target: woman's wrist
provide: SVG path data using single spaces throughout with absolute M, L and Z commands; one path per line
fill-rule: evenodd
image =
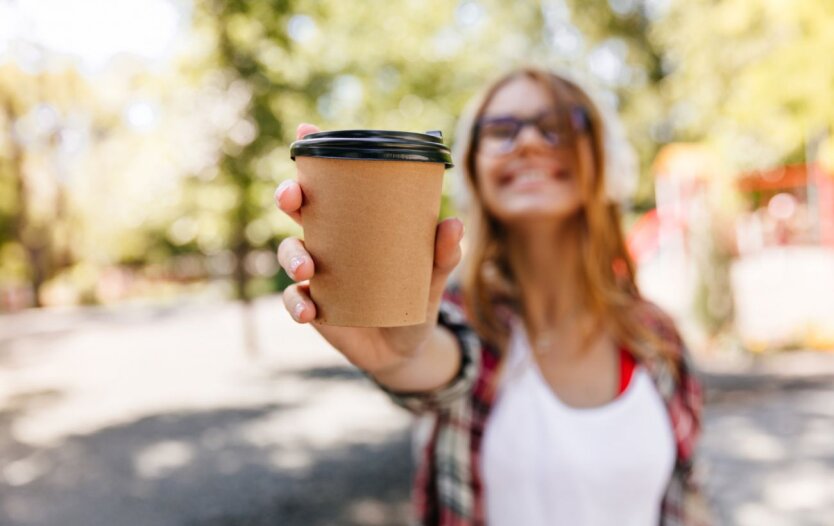
M 435 327 L 431 335 L 421 349 L 397 364 L 369 374 L 379 383 L 392 390 L 402 392 L 429 392 L 448 384 L 456 375 L 460 367 L 461 359 L 455 338 L 449 331 L 440 327 Z
M 399 355 L 399 358 L 394 360 L 390 363 L 383 366 L 372 371 L 367 371 L 376 381 L 384 385 L 388 386 L 390 382 L 396 383 L 397 379 L 402 377 L 404 372 L 410 368 L 418 357 L 430 346 L 433 333 L 416 349 L 412 353 Z

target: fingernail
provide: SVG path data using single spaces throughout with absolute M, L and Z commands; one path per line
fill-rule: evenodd
M 311 126 L 309 123 L 302 123 L 298 125 L 297 130 L 297 138 L 301 139 L 303 136 L 300 132 L 304 127 Z
M 274 195 L 276 201 L 280 201 L 281 198 L 283 194 L 287 189 L 291 181 L 287 180 L 286 180 L 282 182 L 281 182 L 277 188 Z
M 293 310 L 295 318 L 300 320 L 301 316 L 305 310 L 305 306 L 303 302 L 298 302 L 295 306 Z
M 299 267 L 304 263 L 305 259 L 303 256 L 294 256 L 290 261 L 290 272 L 294 275 Z

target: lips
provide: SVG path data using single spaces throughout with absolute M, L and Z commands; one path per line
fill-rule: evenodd
M 499 186 L 506 186 L 512 184 L 517 184 L 526 186 L 540 184 L 551 180 L 560 181 L 568 181 L 572 178 L 569 169 L 558 167 L 554 169 L 532 168 L 527 168 L 515 170 L 505 173 L 498 179 Z

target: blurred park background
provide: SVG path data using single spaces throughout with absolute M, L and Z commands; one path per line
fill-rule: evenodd
M 471 95 L 497 72 L 527 63 L 571 72 L 592 89 L 600 105 L 619 114 L 631 169 L 612 176 L 622 189 L 628 242 L 644 293 L 676 316 L 709 387 L 704 449 L 711 497 L 723 524 L 834 524 L 834 124 L 834 3 L 829 0 L 399 0 L 391 1 L 287 0 L 0 0 L 0 525 L 404 524 L 408 509 L 410 421 L 348 367 L 309 327 L 296 326 L 284 312 L 279 292 L 291 282 L 274 259 L 279 241 L 302 231 L 272 204 L 276 184 L 295 175 L 288 148 L 299 122 L 313 122 L 324 128 L 439 129 L 453 142 L 456 119 Z M 454 215 L 459 182 L 453 170 L 446 176 L 442 216 Z

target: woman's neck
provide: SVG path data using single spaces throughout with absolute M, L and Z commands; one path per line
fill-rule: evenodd
M 511 267 L 521 290 L 522 300 L 529 328 L 536 332 L 545 331 L 563 332 L 564 327 L 587 317 L 587 302 L 582 293 L 581 276 L 581 258 L 579 240 L 578 222 L 576 218 L 563 221 L 548 223 L 540 222 L 508 226 L 508 249 Z

